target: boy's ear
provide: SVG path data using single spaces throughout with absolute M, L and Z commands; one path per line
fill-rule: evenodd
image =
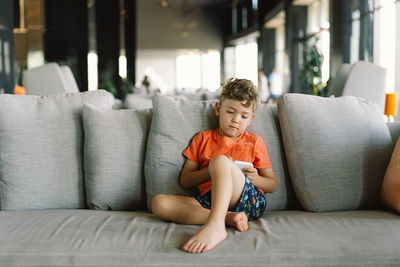
M 220 106 L 221 106 L 219 102 L 216 102 L 215 104 L 215 108 L 216 116 L 219 116 L 220 110 Z

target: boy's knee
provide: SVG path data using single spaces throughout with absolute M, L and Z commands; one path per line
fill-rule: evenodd
M 158 217 L 162 217 L 162 216 L 165 211 L 167 207 L 167 198 L 168 196 L 164 194 L 159 194 L 155 196 L 154 196 L 152 200 L 152 206 L 151 204 L 152 213 Z
M 213 164 L 223 163 L 232 162 L 231 158 L 228 157 L 224 155 L 218 155 L 216 156 L 210 160 L 210 165 Z

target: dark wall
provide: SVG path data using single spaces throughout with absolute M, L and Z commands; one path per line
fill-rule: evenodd
M 359 59 L 364 61 L 373 62 L 373 17 L 374 7 L 372 1 L 364 1 L 366 0 L 360 2 L 359 8 L 361 12 L 360 25 L 360 40 L 359 55 Z
M 291 82 L 289 91 L 293 93 L 304 93 L 300 80 L 300 74 L 299 57 L 303 50 L 303 43 L 306 31 L 307 23 L 307 7 L 303 6 L 293 6 L 288 4 L 286 8 L 286 50 L 289 57 L 291 78 Z
M 14 57 L 13 24 L 13 0 L 1 0 L 0 3 L 0 90 L 6 93 L 14 93 Z
M 118 63 L 119 57 L 119 43 L 120 39 L 119 26 L 119 1 L 101 0 L 96 0 L 96 38 L 98 58 L 99 87 L 102 88 L 107 79 L 111 79 L 116 88 L 120 88 L 119 67 Z
M 87 5 L 86 1 L 76 0 L 45 0 L 45 22 L 44 43 L 44 48 L 45 60 L 48 62 L 57 62 L 60 64 L 65 64 L 70 66 L 78 85 L 80 91 L 86 91 L 88 87 L 87 70 L 88 37 L 87 26 Z
M 135 64 L 136 58 L 136 39 L 137 34 L 136 27 L 136 0 L 125 0 L 125 8 L 127 12 L 125 19 L 125 45 L 127 61 L 127 77 L 134 85 L 136 81 L 136 68 Z
M 88 90 L 87 56 L 88 52 L 88 12 L 87 1 L 77 0 L 45 0 L 45 21 L 44 46 L 45 60 L 48 62 L 56 62 L 69 65 L 73 72 L 81 91 Z M 120 22 L 121 11 L 117 0 L 95 0 L 96 45 L 98 57 L 98 65 L 99 89 L 103 86 L 105 81 L 109 78 L 120 93 L 121 81 L 119 76 Z M 136 0 L 125 0 L 125 12 L 124 16 L 125 28 L 125 45 L 127 60 L 127 70 L 128 78 L 135 83 L 136 34 Z
M 335 1 L 330 1 L 330 59 L 331 57 L 330 64 L 330 73 L 331 77 L 335 77 L 337 71 L 343 63 L 344 37 L 345 39 L 344 28 L 344 5 L 343 0 L 337 0 Z
M 276 33 L 275 29 L 268 29 L 262 28 L 261 30 L 261 34 L 258 45 L 260 47 L 258 48 L 262 50 L 262 65 L 261 67 L 265 74 L 268 75 L 272 72 L 272 70 L 275 66 L 276 44 L 275 46 Z

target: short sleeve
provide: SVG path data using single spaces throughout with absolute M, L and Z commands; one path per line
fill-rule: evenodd
M 183 155 L 187 158 L 199 164 L 199 156 L 200 144 L 201 144 L 203 139 L 203 135 L 201 131 L 200 133 L 193 137 L 192 141 L 190 143 L 187 148 L 183 151 Z
M 271 168 L 272 166 L 268 153 L 267 149 L 261 137 L 258 136 L 258 137 L 255 144 L 255 159 L 254 164 L 253 162 L 255 168 Z

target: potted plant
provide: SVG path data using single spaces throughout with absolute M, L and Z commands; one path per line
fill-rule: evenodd
M 316 95 L 325 96 L 325 87 L 322 81 L 322 73 L 321 68 L 324 58 L 322 54 L 319 50 L 317 46 L 318 38 L 314 36 L 309 42 L 309 44 L 304 47 L 303 52 L 303 63 L 302 68 L 300 74 L 300 80 L 304 87 L 304 92 L 308 94 Z

